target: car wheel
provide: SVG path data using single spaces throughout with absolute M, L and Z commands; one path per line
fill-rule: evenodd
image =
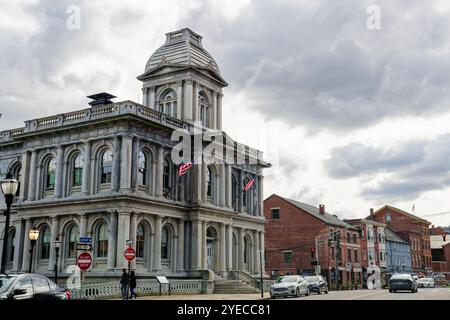
M 309 288 L 307 288 L 305 294 L 305 296 L 309 296 L 310 295 Z
M 328 294 L 329 292 L 328 287 L 327 290 L 326 289 L 325 294 Z
M 322 291 L 320 287 L 319 286 L 317 293 L 319 295 L 323 294 L 322 293 Z
M 391 289 L 389 289 L 389 292 L 392 293 L 394 291 Z
M 296 290 L 296 294 L 295 295 L 296 297 L 300 297 L 300 291 L 298 287 Z

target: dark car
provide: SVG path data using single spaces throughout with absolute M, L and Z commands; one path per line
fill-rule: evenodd
M 71 298 L 71 292 L 61 287 L 46 277 L 41 275 L 33 274 L 0 274 L 0 300 L 9 300 L 7 299 L 18 300 L 30 299 L 39 300 L 67 300 Z
M 412 291 L 410 292 L 414 293 L 418 291 L 418 284 L 416 280 L 414 279 L 412 275 L 408 274 L 394 274 L 390 279 L 388 284 L 389 288 L 389 292 L 394 292 L 402 290 Z
M 315 292 L 320 295 L 323 292 L 327 294 L 328 294 L 328 290 L 329 291 L 327 282 L 323 277 L 319 275 L 320 276 L 306 276 L 304 277 L 305 279 L 308 283 L 308 287 L 310 292 Z

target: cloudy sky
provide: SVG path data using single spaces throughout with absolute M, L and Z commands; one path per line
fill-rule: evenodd
M 266 171 L 265 196 L 275 193 L 315 205 L 324 203 L 328 211 L 345 218 L 366 216 L 370 209 L 390 204 L 408 211 L 415 205 L 416 213 L 437 225 L 450 225 L 450 214 L 430 215 L 450 210 L 450 58 L 450 5 L 447 1 L 281 0 L 273 1 L 257 0 L 115 1 L 98 0 L 75 1 L 0 0 L 0 98 L 0 130 L 22 126 L 24 120 L 84 108 L 88 101 L 86 95 L 103 91 L 117 95 L 119 100 L 140 99 L 140 84 L 135 77 L 143 72 L 147 59 L 165 40 L 165 33 L 187 26 L 203 36 L 203 44 L 214 57 L 229 85 L 224 92 L 224 130 L 236 139 L 262 149 L 273 167 Z M 74 8 L 80 10 L 79 29 L 70 18 Z M 370 5 L 378 6 L 381 20 L 374 20 L 373 10 L 366 11 Z

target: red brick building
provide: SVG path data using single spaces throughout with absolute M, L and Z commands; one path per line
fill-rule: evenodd
M 344 221 L 354 226 L 359 230 L 360 235 L 360 246 L 362 255 L 361 264 L 364 282 L 367 283 L 367 279 L 374 271 L 375 273 L 376 287 L 379 288 L 386 283 L 385 275 L 386 271 L 387 261 L 385 239 L 385 233 L 386 225 L 373 220 L 361 219 L 350 219 Z M 370 212 L 374 212 L 372 208 Z
M 322 275 L 327 278 L 331 289 L 336 287 L 336 275 L 340 287 L 355 284 L 362 285 L 361 255 L 358 230 L 353 226 L 326 212 L 323 205 L 317 207 L 286 198 L 274 194 L 264 201 L 264 210 L 266 221 L 265 245 L 266 257 L 266 271 L 272 275 L 308 273 L 312 274 L 316 272 L 316 260 Z M 341 234 L 338 242 L 337 233 Z
M 441 227 L 431 229 L 431 237 L 430 235 L 432 258 L 432 266 L 434 274 L 441 274 L 445 276 L 447 280 L 450 280 L 450 233 L 445 229 Z
M 404 240 L 410 243 L 411 247 L 412 268 L 415 273 L 423 274 L 424 276 L 430 274 L 432 271 L 432 262 L 430 242 L 430 222 L 400 209 L 387 205 L 385 205 L 366 219 L 371 219 L 385 224 L 396 233 Z

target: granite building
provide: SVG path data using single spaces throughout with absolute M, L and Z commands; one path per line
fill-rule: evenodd
M 259 250 L 264 250 L 263 169 L 270 165 L 263 161 L 261 152 L 236 142 L 222 131 L 222 90 L 227 84 L 221 76 L 218 65 L 202 45 L 202 37 L 189 29 L 166 33 L 166 42 L 151 56 L 138 80 L 142 81 L 143 103 L 130 101 L 112 102 L 114 96 L 104 93 L 88 96 L 92 99 L 89 108 L 25 121 L 25 127 L 0 132 L 0 180 L 10 171 L 21 183 L 12 212 L 8 243 L 8 271 L 27 271 L 31 260 L 33 272 L 51 275 L 57 257 L 52 243 L 58 238 L 62 243 L 58 267 L 63 277 L 68 267 L 75 264 L 77 255 L 76 245 L 80 236 L 92 237 L 93 264 L 86 277 L 118 276 L 127 263 L 123 256 L 127 240 L 133 240 L 137 257 L 131 265 L 142 276 L 164 274 L 171 277 L 196 277 L 200 270 L 211 270 L 220 275 L 232 270 L 241 270 L 253 274 L 260 273 Z M 219 135 L 223 137 L 224 152 L 231 156 L 222 161 L 218 151 L 209 160 L 197 162 L 182 177 L 177 174 L 179 163 L 174 163 L 172 150 L 177 143 L 171 137 L 175 130 L 209 136 Z M 28 231 L 34 226 L 40 233 L 32 258 L 29 253 L 30 245 Z M 205 160 L 203 153 L 194 150 L 191 155 Z M 254 180 L 252 187 L 244 191 L 244 186 Z M 3 240 L 4 222 L 0 226 L 0 235 Z M 201 140 L 202 149 L 207 148 L 208 142 Z M 0 197 L 0 207 L 5 204 Z

